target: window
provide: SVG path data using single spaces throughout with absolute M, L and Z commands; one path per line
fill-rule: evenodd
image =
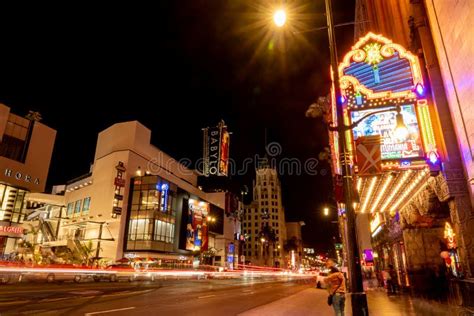
M 255 233 L 256 234 L 258 234 L 258 230 L 256 228 Z
M 255 220 L 258 220 L 258 215 L 255 215 Z
M 7 121 L 3 137 L 0 143 L 0 155 L 7 158 L 21 162 L 24 162 L 25 158 L 25 150 L 24 150 L 27 145 L 27 136 L 31 121 L 25 118 L 12 114 L 10 114 Z
M 150 240 L 151 235 L 150 224 L 150 220 L 148 219 L 132 219 L 130 222 L 129 236 L 129 240 Z
M 81 204 L 82 200 L 78 200 L 75 202 L 74 215 L 79 215 L 81 211 Z
M 68 203 L 67 208 L 67 216 L 72 216 L 73 214 L 74 204 L 75 203 L 72 202 Z
M 92 198 L 88 197 L 83 200 L 82 214 L 83 212 L 83 214 L 87 214 L 89 213 L 90 205 L 90 199 Z
M 153 240 L 159 241 L 163 241 L 168 243 L 172 243 L 174 240 L 174 225 L 170 223 L 164 222 L 160 220 L 155 220 L 155 225 L 154 229 Z
M 266 182 L 264 182 L 263 185 L 266 186 Z

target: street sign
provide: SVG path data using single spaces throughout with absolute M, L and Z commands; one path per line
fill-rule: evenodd
M 124 187 L 125 185 L 125 179 L 120 178 L 116 177 L 114 183 L 115 186 Z
M 121 215 L 122 209 L 122 207 L 114 207 L 113 210 L 113 214 L 117 215 Z

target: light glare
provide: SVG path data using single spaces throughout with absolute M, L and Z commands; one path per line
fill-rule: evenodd
M 286 12 L 282 9 L 278 9 L 274 14 L 273 18 L 274 22 L 277 27 L 282 27 L 286 22 Z

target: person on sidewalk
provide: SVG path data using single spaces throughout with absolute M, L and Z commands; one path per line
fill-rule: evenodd
M 344 276 L 334 265 L 330 266 L 330 270 L 329 275 L 325 280 L 329 294 L 332 295 L 332 305 L 334 309 L 336 316 L 344 316 L 345 300 L 345 281 Z

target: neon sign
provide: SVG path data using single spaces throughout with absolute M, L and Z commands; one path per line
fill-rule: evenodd
M 444 238 L 446 239 L 448 248 L 451 249 L 456 248 L 455 235 L 454 231 L 451 225 L 447 222 L 446 221 L 444 233 Z
M 169 189 L 169 185 L 166 183 L 164 183 L 159 186 L 158 190 L 161 191 L 161 211 L 166 212 L 167 212 L 168 208 L 168 203 Z

